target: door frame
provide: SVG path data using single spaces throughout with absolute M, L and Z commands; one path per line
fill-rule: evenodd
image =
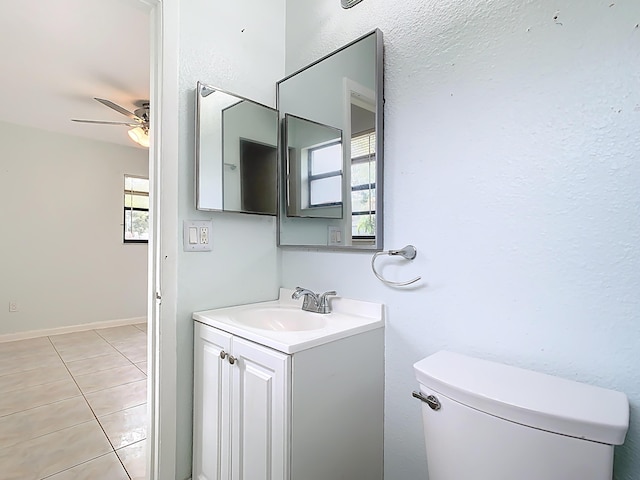
M 179 0 L 136 0 L 148 7 L 150 23 L 150 135 L 149 168 L 150 190 L 150 229 L 148 275 L 148 389 L 147 395 L 148 417 L 147 448 L 147 480 L 175 480 L 176 468 L 176 413 L 177 409 L 176 386 L 176 357 L 177 243 L 178 171 L 178 82 Z

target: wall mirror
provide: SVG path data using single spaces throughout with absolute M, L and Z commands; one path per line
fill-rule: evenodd
M 278 115 L 277 110 L 199 82 L 196 89 L 196 208 L 200 210 L 221 211 L 273 215 L 277 214 L 277 164 Z
M 381 250 L 383 246 L 383 133 L 383 68 L 382 31 L 375 30 L 278 82 L 277 87 L 277 106 L 282 132 L 280 171 L 279 246 L 297 246 Z

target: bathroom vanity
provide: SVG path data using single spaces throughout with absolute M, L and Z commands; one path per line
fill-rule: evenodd
M 193 313 L 195 328 L 193 478 L 199 480 L 320 480 L 346 478 L 363 478 L 377 480 L 383 479 L 383 423 L 384 321 L 382 305 L 337 297 L 331 300 L 332 313 L 326 314 L 302 312 L 301 301 L 291 300 L 292 290 L 280 289 L 280 300 Z

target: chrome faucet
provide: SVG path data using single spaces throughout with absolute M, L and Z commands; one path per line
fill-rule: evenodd
M 327 297 L 331 295 L 337 295 L 336 291 L 329 291 L 319 295 L 307 289 L 297 287 L 295 291 L 292 295 L 292 299 L 298 299 L 302 296 L 304 296 L 302 310 L 315 313 L 326 314 L 331 313 L 330 305 Z

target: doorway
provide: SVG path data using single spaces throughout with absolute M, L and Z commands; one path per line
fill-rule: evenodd
M 60 44 L 80 55 L 90 59 L 99 55 L 92 52 L 85 37 L 70 24 L 72 13 L 86 14 L 87 22 L 110 23 L 100 12 L 96 5 L 97 0 L 83 1 L 80 5 L 70 6 L 71 0 L 55 0 L 47 4 L 47 11 L 34 12 L 21 10 L 19 6 L 20 2 L 8 3 L 2 9 L 16 9 L 3 16 L 23 30 L 21 35 L 11 35 L 10 30 L 3 29 L 8 38 L 2 39 L 5 45 L 16 45 L 15 39 L 20 38 L 21 48 L 13 48 L 14 52 L 2 57 L 9 60 L 16 59 L 16 63 L 45 64 L 48 57 L 58 57 L 58 64 L 50 68 L 47 73 L 40 75 L 33 74 L 25 76 L 15 71 L 13 76 L 4 76 L 9 83 L 2 88 L 16 98 L 18 86 L 11 82 L 20 82 L 26 83 L 26 79 L 34 79 L 40 82 L 40 88 L 31 88 L 30 95 L 22 100 L 20 104 L 16 107 L 12 99 L 3 98 L 0 121 L 11 122 L 11 118 L 6 117 L 5 113 L 12 111 L 25 115 L 14 120 L 22 127 L 35 129 L 39 131 L 23 142 L 24 146 L 31 148 L 40 140 L 49 136 L 54 137 L 67 134 L 46 126 L 45 122 L 50 121 L 52 115 L 60 113 L 61 109 L 56 106 L 47 107 L 47 102 L 55 96 L 47 94 L 48 90 L 42 86 L 45 82 L 48 87 L 54 84 L 54 80 L 57 70 L 68 69 L 69 65 L 60 57 L 55 56 L 52 51 L 54 44 Z M 82 291 L 74 286 L 67 289 L 72 294 L 68 299 L 54 288 L 59 284 L 64 285 L 63 272 L 61 267 L 47 275 L 34 275 L 33 271 L 41 258 L 54 257 L 59 253 L 54 249 L 61 237 L 53 233 L 49 238 L 41 237 L 45 241 L 31 250 L 24 265 L 31 265 L 32 278 L 29 278 L 29 268 L 24 268 L 19 277 L 12 276 L 11 281 L 15 286 L 23 280 L 35 287 L 31 289 L 39 294 L 40 300 L 33 296 L 22 295 L 22 291 L 15 289 L 18 300 L 16 304 L 16 312 L 11 312 L 14 316 L 9 318 L 11 322 L 15 318 L 25 319 L 32 315 L 34 308 L 48 309 L 49 318 L 65 316 L 76 305 L 81 304 L 80 297 L 87 298 L 97 304 L 101 296 L 114 296 L 113 292 L 105 288 L 98 282 L 92 285 L 87 282 L 87 289 L 90 293 L 85 297 Z M 81 195 L 78 181 L 72 179 L 73 175 L 67 175 L 67 181 L 56 182 L 57 189 L 45 195 L 27 183 L 22 184 L 22 194 L 14 196 L 13 200 L 21 198 L 26 199 L 30 209 L 25 216 L 27 226 L 29 220 L 38 219 L 59 218 L 58 223 L 64 223 L 66 230 L 78 231 L 75 241 L 61 242 L 62 247 L 84 253 L 83 247 L 94 241 L 84 236 L 82 230 L 73 227 L 83 225 L 87 220 L 81 216 L 75 219 L 78 209 L 71 207 L 64 209 L 54 208 L 54 200 L 63 191 L 72 195 L 75 193 L 80 202 L 85 198 L 88 203 L 95 202 L 96 195 Z M 148 309 L 150 324 L 149 329 L 150 337 L 157 335 L 157 329 L 153 328 L 153 319 L 157 317 L 156 293 L 160 290 L 155 287 L 159 282 L 155 265 L 157 256 L 151 252 L 159 242 L 159 233 L 155 233 L 155 238 L 150 244 L 147 268 L 142 267 L 143 273 L 153 287 L 147 288 L 146 283 L 141 294 Z M 35 18 L 43 20 L 47 16 L 55 25 L 42 29 L 52 34 L 51 41 L 46 44 L 47 48 L 42 50 L 37 54 L 32 54 L 24 49 L 31 39 L 28 35 L 24 35 L 24 19 Z M 91 75 L 83 77 L 87 83 L 103 87 L 112 83 L 116 85 L 115 89 L 126 90 L 126 85 L 118 82 L 111 64 L 111 59 L 106 56 L 101 56 L 101 65 L 92 64 Z M 110 1 L 100 0 L 101 2 L 122 5 L 127 3 L 136 11 L 144 10 L 144 15 L 147 23 L 152 26 L 162 24 L 158 21 L 162 15 L 162 6 L 155 1 L 135 0 L 122 0 Z M 151 361 L 149 368 L 149 377 L 155 379 L 149 381 L 149 396 L 150 410 L 154 411 L 155 400 L 159 394 L 159 362 Z M 70 172 L 67 164 L 55 164 L 55 148 L 39 156 L 49 161 L 48 169 L 38 173 L 44 184 L 51 179 L 47 172 L 63 171 Z M 157 174 L 160 152 L 159 143 L 151 149 L 152 157 L 149 172 L 152 183 L 158 180 L 152 176 Z M 159 74 L 160 50 L 154 45 L 152 50 L 156 56 L 150 63 L 155 70 L 154 77 L 156 97 L 161 80 Z M 83 143 L 84 153 L 79 153 L 87 159 L 83 167 L 94 160 L 96 149 L 88 146 L 90 142 L 85 139 L 79 139 L 79 143 Z M 152 414 L 150 418 L 155 418 L 149 433 L 150 443 L 156 445 L 160 443 L 156 438 L 159 422 L 158 417 Z M 72 92 L 64 90 L 69 84 L 64 87 L 58 86 L 57 94 L 68 99 L 77 100 L 84 95 L 78 90 L 76 95 Z M 105 135 L 123 135 L 127 143 L 126 130 L 117 130 L 121 127 L 99 127 L 104 129 Z M 80 316 L 66 325 L 77 325 L 92 321 L 90 308 L 84 308 L 88 313 L 84 319 Z M 62 115 L 63 119 L 58 119 L 57 123 L 66 127 L 72 117 L 82 116 L 82 112 L 75 112 Z M 160 346 L 158 340 L 149 340 L 151 357 L 157 357 Z M 105 93 L 104 88 L 92 88 L 92 95 L 114 98 L 110 93 Z M 88 232 L 103 238 L 110 235 L 102 230 L 91 227 Z M 28 329 L 35 331 L 48 328 L 46 324 L 35 323 Z M 121 319 L 131 317 L 129 313 L 112 313 L 111 318 Z M 51 307 L 56 299 L 66 307 L 67 311 L 62 308 L 58 311 Z M 124 22 L 113 22 L 112 24 L 121 35 Z M 156 218 L 154 231 L 159 232 L 158 210 L 151 215 Z M 152 195 L 159 195 L 159 185 L 151 185 Z M 150 473 L 153 478 L 160 478 L 157 473 L 158 469 L 154 467 Z M 78 255 L 79 263 L 88 264 L 87 258 Z M 148 65 L 149 53 L 146 58 L 138 58 L 138 61 Z M 39 227 L 49 226 L 43 220 L 38 220 Z M 123 28 L 128 31 L 140 32 L 145 29 L 129 29 Z M 142 326 L 132 324 L 131 327 L 141 331 Z M 152 37 L 156 43 L 160 35 L 155 33 Z M 63 335 L 61 331 L 54 335 L 49 335 L 45 338 Z M 50 345 L 59 353 L 54 343 L 50 338 Z M 159 101 L 155 98 L 152 102 L 152 108 Z M 27 125 L 27 120 L 35 122 L 33 126 Z M 25 62 L 23 58 L 31 58 L 32 62 Z M 93 311 L 103 311 L 97 305 Z M 88 117 L 102 119 L 102 115 Z M 42 287 L 37 283 L 41 278 L 43 282 Z M 101 183 L 106 183 L 106 177 L 102 177 Z M 112 304 L 125 303 L 124 299 Z M 49 328 L 58 328 L 58 326 L 51 324 Z M 93 341 L 86 339 L 87 346 Z M 45 232 L 47 228 L 42 228 L 38 231 Z M 126 274 L 126 269 L 117 270 Z M 121 205 L 115 211 L 121 212 Z M 106 138 L 98 141 L 109 142 Z M 41 318 L 47 315 L 34 315 Z M 171 449 L 171 441 L 169 441 L 169 452 Z M 137 99 L 143 95 L 136 94 Z M 152 446 L 151 451 L 158 450 Z M 117 203 L 122 199 L 118 196 Z M 151 459 L 150 464 L 156 463 Z M 153 208 L 157 208 L 157 201 Z M 159 458 L 155 454 L 152 458 Z M 151 96 L 148 92 L 146 98 Z M 13 256 L 17 257 L 14 250 Z M 2 322 L 6 325 L 10 322 Z M 167 458 L 171 458 L 170 453 Z

